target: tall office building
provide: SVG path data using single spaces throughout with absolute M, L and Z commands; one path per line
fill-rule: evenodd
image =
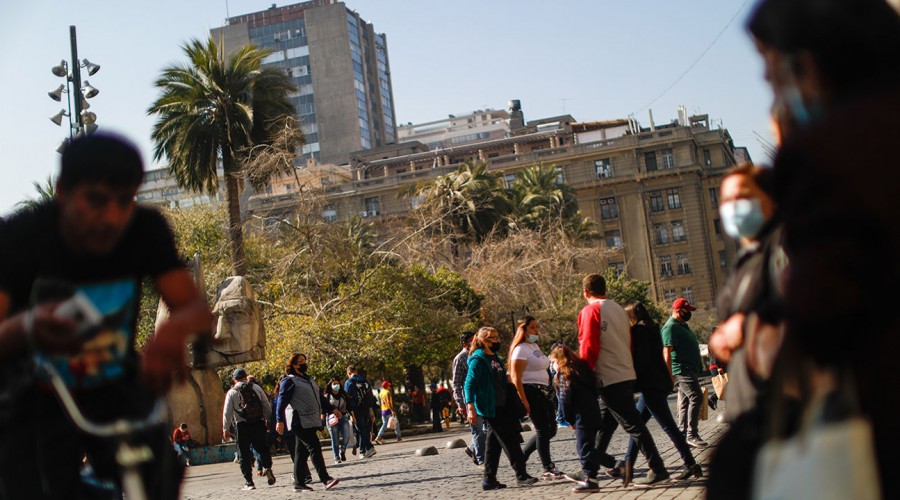
M 348 163 L 350 152 L 379 147 L 396 142 L 396 128 L 388 54 L 385 34 L 376 33 L 372 25 L 342 3 L 334 0 L 311 0 L 305 2 L 261 11 L 229 18 L 226 26 L 211 30 L 213 36 L 229 53 L 248 43 L 271 50 L 272 54 L 266 58 L 265 64 L 283 68 L 295 81 L 299 91 L 292 97 L 306 142 L 297 161 L 298 166 L 304 164 L 309 157 L 321 162 L 340 164 Z

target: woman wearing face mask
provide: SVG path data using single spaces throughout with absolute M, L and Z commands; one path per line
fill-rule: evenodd
M 500 336 L 496 329 L 489 327 L 481 327 L 473 339 L 468 360 L 468 370 L 464 386 L 464 391 L 469 424 L 475 425 L 476 415 L 482 416 L 487 423 L 486 448 L 482 490 L 492 490 L 506 488 L 505 484 L 498 482 L 496 477 L 501 448 L 506 454 L 516 474 L 518 485 L 523 486 L 534 484 L 538 480 L 527 473 L 525 457 L 519 445 L 519 424 L 510 410 L 509 398 L 518 397 L 508 389 L 508 376 L 503 364 L 497 354 L 500 348 Z
M 345 452 L 352 435 L 351 423 L 349 419 L 350 413 L 347 408 L 347 395 L 344 390 L 340 381 L 332 378 L 326 391 L 328 402 L 342 414 L 340 418 L 329 416 L 327 421 L 330 434 L 335 466 L 336 465 L 346 460 Z
M 277 421 L 276 432 L 284 434 L 284 409 L 289 403 L 294 410 L 296 419 L 292 422 L 295 433 L 296 446 L 294 460 L 294 492 L 312 491 L 312 488 L 306 483 L 311 474 L 306 460 L 311 457 L 320 481 L 326 490 L 333 488 L 339 481 L 328 474 L 325 464 L 317 431 L 324 427 L 322 416 L 328 412 L 337 418 L 342 418 L 342 413 L 331 405 L 327 398 L 323 396 L 314 380 L 307 373 L 309 360 L 305 354 L 292 353 L 286 368 L 286 375 L 281 383 L 280 394 L 276 415 Z
M 537 344 L 540 337 L 540 324 L 533 316 L 526 316 L 518 321 L 516 333 L 509 351 L 510 369 L 511 379 L 521 400 L 535 427 L 535 433 L 524 446 L 523 450 L 526 460 L 535 450 L 539 454 L 544 470 L 541 478 L 547 480 L 560 479 L 565 476 L 556 467 L 551 458 L 550 451 L 550 441 L 556 434 L 557 429 L 552 399 L 554 389 L 550 383 L 549 371 L 550 361 Z

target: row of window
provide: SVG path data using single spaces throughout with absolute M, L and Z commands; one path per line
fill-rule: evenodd
M 659 262 L 660 276 L 663 277 L 674 277 L 676 269 L 678 275 L 686 275 L 690 274 L 690 266 L 688 260 L 687 254 L 681 253 L 676 253 L 674 260 L 674 268 L 672 256 L 660 256 L 658 262 Z
M 695 302 L 693 295 L 691 286 L 687 286 L 685 287 L 681 287 L 681 294 L 676 296 L 676 289 L 673 288 L 664 290 L 664 301 L 667 303 L 672 303 L 676 298 L 680 297 L 685 298 L 688 302 L 693 303 Z
M 671 239 L 670 241 L 669 224 L 663 223 L 653 224 L 653 230 L 656 244 L 666 244 L 670 242 L 679 242 L 686 241 L 686 237 L 683 222 L 679 220 L 671 221 Z

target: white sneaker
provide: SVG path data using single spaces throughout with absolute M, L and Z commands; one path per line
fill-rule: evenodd
M 365 455 L 364 453 L 365 458 L 369 458 L 375 455 L 376 453 L 376 449 L 375 451 L 374 447 L 366 451 Z

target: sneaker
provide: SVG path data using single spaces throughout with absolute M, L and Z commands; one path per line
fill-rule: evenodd
M 357 453 L 358 446 L 356 445 L 354 445 L 351 450 L 352 455 L 356 455 Z
M 384 444 L 382 438 L 377 438 L 372 442 L 377 445 L 382 445 Z
M 675 476 L 675 480 L 685 480 L 693 476 L 696 478 L 699 478 L 703 476 L 702 469 L 699 464 L 695 464 L 692 466 L 684 466 Z
M 305 484 L 300 484 L 302 485 L 296 485 L 293 487 L 293 491 L 296 492 L 300 492 L 313 491 L 313 488 Z
M 553 480 L 562 479 L 566 476 L 557 469 L 555 465 L 552 465 L 549 469 L 545 469 L 545 472 L 541 475 L 541 479 L 546 480 Z
M 311 475 L 307 475 L 305 478 L 305 483 L 303 484 L 311 484 L 312 482 L 312 477 Z
M 397 440 L 397 442 L 400 442 L 404 440 L 400 437 L 398 437 Z
M 596 481 L 588 479 L 588 480 L 582 482 L 572 489 L 572 492 L 577 493 L 589 493 L 596 492 L 600 490 L 598 483 Z
M 335 465 L 339 465 L 341 464 L 341 460 L 339 459 L 335 459 L 337 460 L 334 460 L 333 464 Z
M 558 424 L 559 427 L 570 427 L 570 426 L 567 422 L 563 421 Z
M 566 480 L 578 483 L 581 483 L 585 481 L 585 477 L 583 471 L 577 471 L 579 472 L 565 473 L 564 477 Z
M 507 487 L 506 485 L 497 481 L 493 481 L 489 482 L 482 482 L 482 489 L 485 491 L 492 490 L 503 489 Z
M 474 452 L 471 448 L 467 447 L 464 450 L 465 452 L 475 465 L 479 465 L 479 462 Z
M 648 486 L 652 485 L 669 480 L 670 474 L 664 468 L 661 472 L 657 472 L 652 470 L 649 471 L 646 477 L 636 480 L 635 483 L 637 485 Z
M 276 480 L 275 476 L 271 468 L 267 468 L 266 470 L 265 468 L 265 474 L 267 478 L 267 482 L 269 486 L 275 484 Z
M 538 482 L 538 478 L 531 476 L 527 476 L 521 479 L 517 479 L 517 484 L 520 486 L 529 486 L 534 484 Z
M 340 454 L 340 459 L 342 462 L 346 462 L 346 456 L 345 451 L 341 451 Z
M 373 456 L 377 453 L 374 447 L 366 451 L 362 456 L 366 457 L 364 458 L 369 458 Z
M 329 478 L 325 484 L 324 488 L 326 491 L 331 489 L 339 483 L 339 479 L 333 478 Z
M 189 460 L 185 460 L 185 465 L 186 467 L 190 467 L 191 465 Z
M 242 488 L 242 490 L 247 491 L 251 490 L 255 490 L 255 486 L 253 482 L 247 482 Z
M 686 439 L 687 444 L 693 447 L 698 448 L 705 448 L 709 445 L 698 436 L 691 436 Z

